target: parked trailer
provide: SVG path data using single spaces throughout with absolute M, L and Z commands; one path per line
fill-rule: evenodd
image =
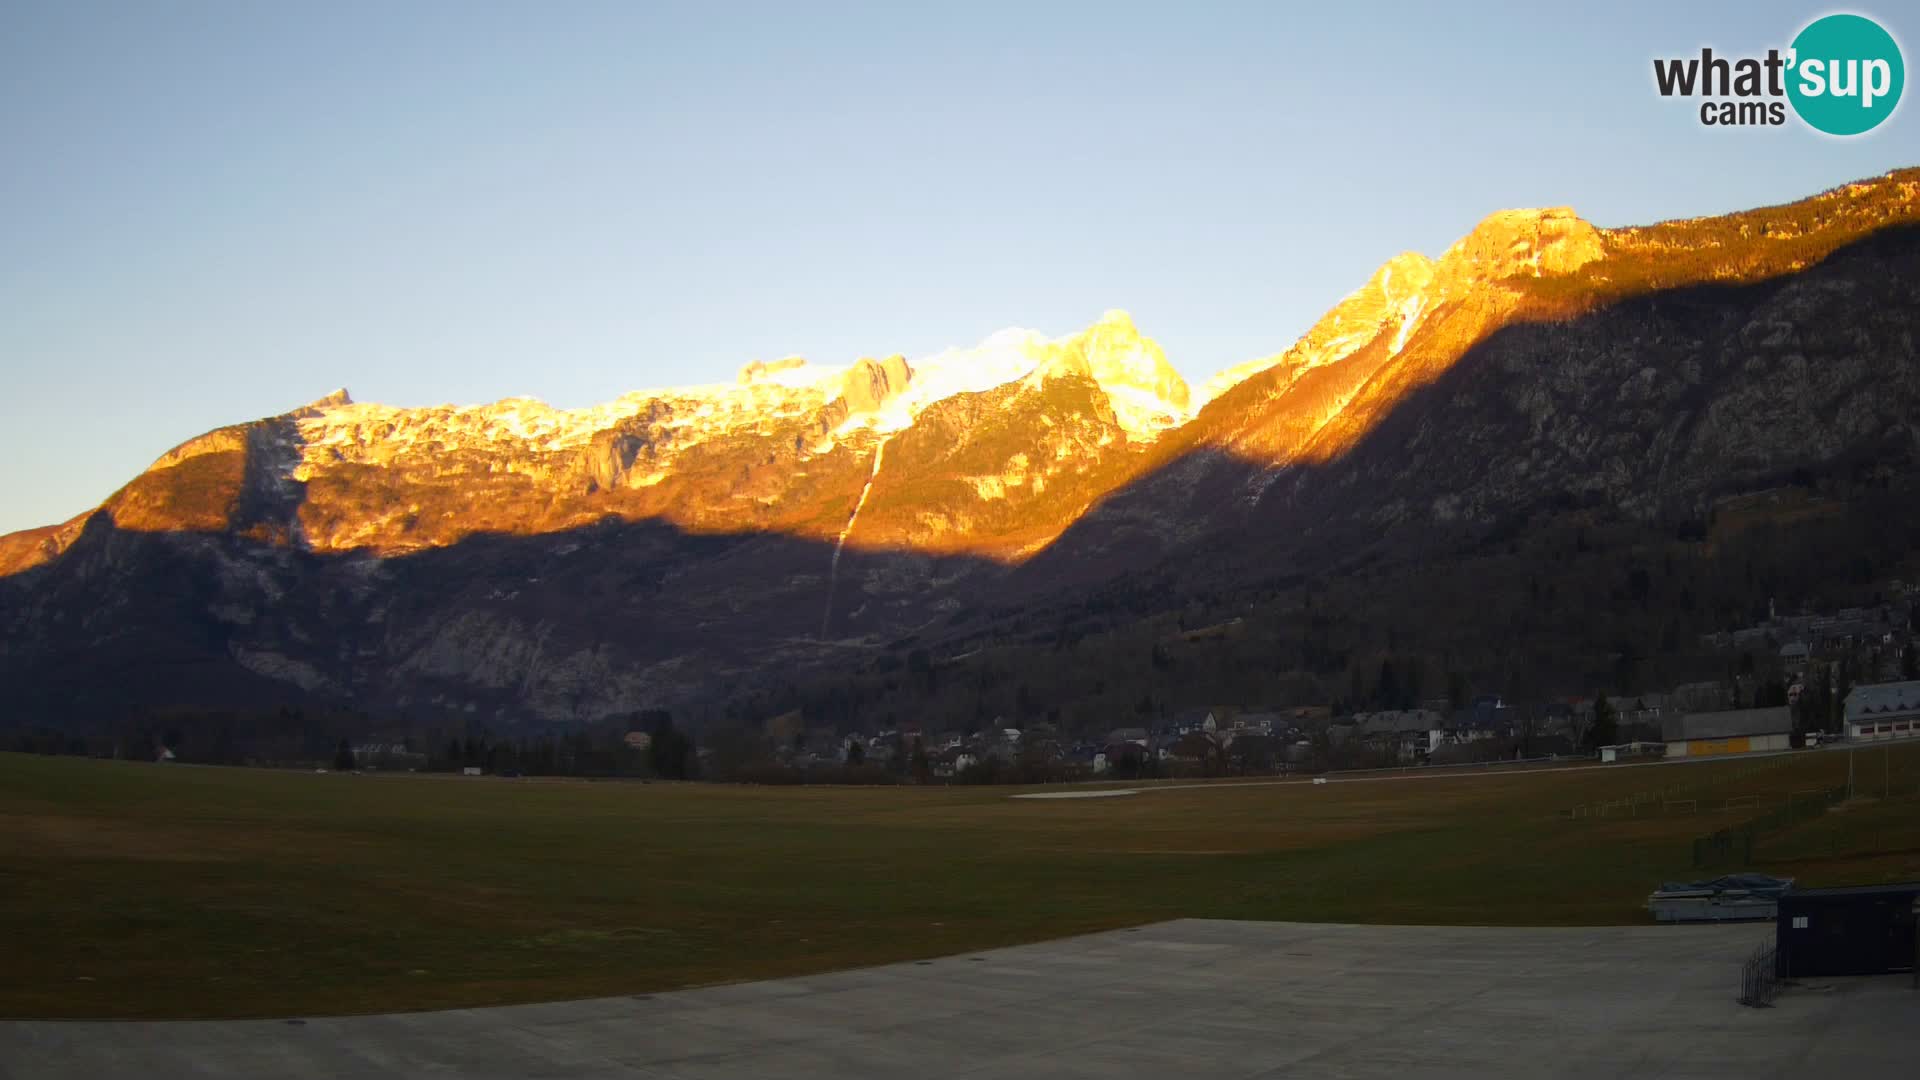
M 1704 881 L 1667 883 L 1649 897 L 1647 907 L 1658 922 L 1703 922 L 1769 920 L 1776 918 L 1779 898 L 1791 888 L 1793 879 L 1745 872 Z

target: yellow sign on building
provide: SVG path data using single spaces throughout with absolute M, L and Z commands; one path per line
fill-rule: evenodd
M 1699 756 L 1742 753 L 1750 751 L 1750 737 L 1740 736 L 1726 739 L 1710 740 L 1690 740 L 1688 748 L 1688 756 Z

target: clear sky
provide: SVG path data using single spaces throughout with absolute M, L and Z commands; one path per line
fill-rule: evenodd
M 1395 251 L 1438 253 L 1492 209 L 1565 204 L 1605 226 L 1777 203 L 1920 160 L 1920 120 L 1911 101 L 1874 134 L 1844 142 L 1789 128 L 1704 129 L 1693 107 L 1653 92 L 1651 58 L 1782 46 L 1825 6 L 1768 2 L 1549 4 L 1152 3 L 584 3 L 0 0 L 0 531 L 59 521 L 94 504 L 172 445 L 213 426 L 280 412 L 344 384 L 360 399 L 417 405 L 531 395 L 572 407 L 644 387 L 730 379 L 743 362 L 798 352 L 822 362 L 971 343 L 1009 324 L 1063 334 L 1125 307 L 1190 379 L 1282 348 Z M 1915 52 L 1920 14 L 1889 4 L 1848 8 L 1878 17 Z

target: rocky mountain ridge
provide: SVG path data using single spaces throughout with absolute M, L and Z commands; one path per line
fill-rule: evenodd
M 1791 467 L 1914 442 L 1920 382 L 1913 344 L 1920 173 L 1909 169 L 1781 207 L 1626 229 L 1598 229 L 1565 209 L 1494 213 L 1437 259 L 1396 255 L 1285 352 L 1229 370 L 1194 393 L 1123 312 L 1061 339 L 1008 330 L 970 349 L 821 368 L 792 358 L 747 366 L 733 384 L 636 393 L 588 410 L 558 410 L 525 398 L 469 408 L 397 409 L 334 395 L 278 417 L 221 429 L 181 444 L 90 514 L 65 524 L 0 539 L 0 680 L 28 703 L 83 700 L 102 710 L 139 702 L 322 700 L 387 711 L 562 723 L 706 697 L 784 672 L 858 661 L 907 636 L 991 635 L 994 619 L 1140 573 L 1217 589 L 1280 571 L 1325 572 L 1385 539 L 1432 548 L 1557 501 L 1603 504 L 1642 518 L 1682 517 Z M 104 656 L 131 673 L 99 698 L 70 692 Z

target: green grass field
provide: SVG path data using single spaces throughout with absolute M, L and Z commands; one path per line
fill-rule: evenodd
M 1306 785 L 1157 789 L 1118 799 L 1027 801 L 995 788 L 753 788 L 290 773 L 0 755 L 0 1016 L 236 1016 L 386 1011 L 632 993 L 932 956 L 1185 916 L 1407 923 L 1596 924 L 1645 921 L 1644 896 L 1663 879 L 1692 876 L 1690 839 L 1756 812 L 1715 808 L 1746 794 L 1774 804 L 1792 792 L 1845 782 L 1846 754 L 1804 752 L 1757 771 L 1752 762 Z M 1819 885 L 1920 877 L 1920 801 L 1862 799 L 1756 848 L 1757 867 Z M 1566 819 L 1564 808 L 1682 784 L 1698 813 Z M 1920 746 L 1861 752 L 1863 781 L 1920 774 Z

